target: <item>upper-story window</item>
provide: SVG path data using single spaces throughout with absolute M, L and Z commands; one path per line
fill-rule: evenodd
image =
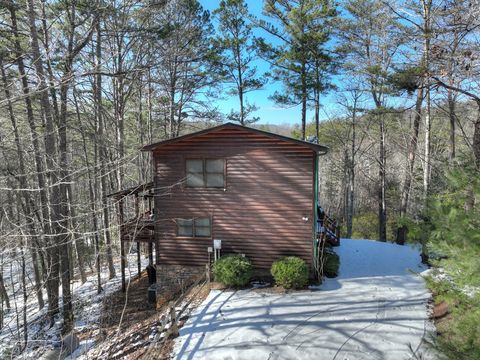
M 225 188 L 225 159 L 187 159 L 186 164 L 187 186 L 192 187 L 212 187 Z

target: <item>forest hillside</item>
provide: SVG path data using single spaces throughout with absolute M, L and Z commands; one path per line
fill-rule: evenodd
M 85 314 L 78 311 L 83 300 L 95 294 L 98 305 L 118 286 L 120 254 L 118 204 L 106 195 L 153 180 L 151 153 L 139 151 L 140 146 L 193 132 L 229 121 L 328 146 L 328 154 L 320 157 L 320 201 L 325 210 L 339 221 L 344 238 L 372 239 L 421 246 L 424 261 L 435 267 L 428 281 L 436 303 L 444 305 L 447 315 L 436 324 L 440 336 L 431 342 L 446 358 L 478 359 L 480 355 L 480 151 L 480 4 L 478 0 L 270 0 L 261 2 L 238 0 L 205 1 L 189 0 L 41 0 L 0 0 L 0 328 L 2 341 L 0 357 L 26 356 L 70 332 Z M 292 114 L 287 121 L 275 119 L 282 114 Z

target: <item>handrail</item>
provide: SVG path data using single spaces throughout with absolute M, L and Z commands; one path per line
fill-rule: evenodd
M 340 242 L 340 228 L 337 221 L 333 218 L 324 213 L 323 212 L 323 216 L 317 220 L 317 239 L 320 241 L 328 241 L 331 245 L 338 246 Z

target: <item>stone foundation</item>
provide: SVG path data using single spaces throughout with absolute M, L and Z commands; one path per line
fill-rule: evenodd
M 176 296 L 184 291 L 200 277 L 206 273 L 205 267 L 198 267 L 175 265 L 156 265 L 157 277 L 156 291 L 157 295 L 157 307 L 161 306 L 167 302 L 173 300 Z

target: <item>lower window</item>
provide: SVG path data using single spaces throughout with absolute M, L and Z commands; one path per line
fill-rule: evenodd
M 211 237 L 211 221 L 208 217 L 206 218 L 180 219 L 176 219 L 177 229 L 177 236 L 182 237 Z

